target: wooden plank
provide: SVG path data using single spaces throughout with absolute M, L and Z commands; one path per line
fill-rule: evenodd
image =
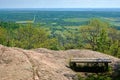
M 73 58 L 72 57 L 71 62 L 80 63 L 111 63 L 112 61 L 110 59 L 106 58 Z

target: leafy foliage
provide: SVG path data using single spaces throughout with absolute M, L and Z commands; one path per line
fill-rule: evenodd
M 0 22 L 0 43 L 4 45 L 9 46 L 18 47 L 28 49 L 34 48 L 38 48 L 42 47 L 56 50 L 65 49 L 77 49 L 84 48 L 91 49 L 97 51 L 98 51 L 109 54 L 115 56 L 120 57 L 120 31 L 115 29 L 111 27 L 110 26 L 107 22 L 99 20 L 100 19 L 91 19 L 88 23 L 88 24 L 81 26 L 78 27 L 74 26 L 60 26 L 47 28 L 45 27 L 39 27 L 39 25 L 25 24 L 17 24 L 9 22 Z
M 92 49 L 93 50 L 102 52 L 111 54 L 112 55 L 116 56 L 120 54 L 119 52 L 120 46 L 120 36 L 117 35 L 120 35 L 119 32 L 119 30 L 111 29 L 113 28 L 109 27 L 108 23 L 104 22 L 101 21 L 97 19 L 94 19 L 90 21 L 90 23 L 86 26 L 82 26 L 80 29 L 81 34 L 83 38 L 83 43 L 85 43 L 85 45 L 88 45 L 89 43 L 89 46 L 83 46 L 86 48 Z M 111 31 L 113 32 L 110 32 Z

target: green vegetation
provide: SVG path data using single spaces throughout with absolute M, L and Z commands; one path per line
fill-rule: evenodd
M 0 44 L 6 45 L 7 46 L 18 47 L 26 49 L 38 48 L 42 47 L 56 50 L 57 48 L 57 43 L 58 45 L 57 40 L 58 39 L 53 38 L 49 38 L 50 36 L 50 34 L 48 30 L 43 28 L 38 27 L 34 27 L 31 25 L 24 25 L 21 27 L 20 25 L 19 28 L 13 29 L 10 27 L 9 29 L 7 26 L 7 28 L 3 26 L 4 27 L 0 27 Z M 5 23 L 8 24 L 10 23 Z M 1 24 L 2 26 L 2 23 Z
M 116 29 L 111 27 L 110 24 L 104 21 L 102 21 L 98 19 L 91 19 L 88 23 L 88 24 L 80 26 L 65 26 L 61 27 L 61 26 L 46 28 L 48 27 L 39 27 L 39 25 L 27 24 L 19 24 L 8 22 L 0 22 L 0 44 L 2 44 L 8 46 L 18 47 L 27 49 L 38 48 L 44 47 L 45 48 L 57 50 L 63 49 L 61 50 L 72 49 L 78 49 L 82 48 L 91 49 L 95 51 L 103 52 L 104 53 L 118 57 L 120 57 L 120 31 Z
M 109 73 L 100 73 L 98 74 L 91 74 L 89 75 L 85 78 L 81 77 L 79 73 L 78 75 L 78 79 L 81 80 L 112 80 L 112 79 L 109 75 Z
M 87 18 L 68 18 L 66 19 L 62 19 L 66 22 L 85 22 L 90 20 Z
M 87 26 L 85 26 L 81 27 L 80 31 L 83 39 L 83 41 L 85 45 L 84 47 L 87 48 L 97 51 L 100 51 L 101 52 L 110 54 L 114 56 L 118 56 L 119 58 L 120 50 L 119 52 L 120 48 L 120 38 L 119 34 L 120 36 L 120 31 L 110 27 L 108 23 L 104 22 L 101 21 L 97 19 L 92 19 L 94 20 L 91 20 Z
M 41 24 L 39 25 L 48 27 L 59 26 L 78 26 L 87 24 L 90 19 L 93 18 L 98 18 L 100 19 L 108 22 L 113 26 L 118 29 L 120 29 L 120 23 L 119 25 L 120 19 L 119 17 L 120 15 L 119 9 L 118 11 L 93 11 L 95 10 L 91 11 L 48 11 L 32 10 L 11 10 L 7 9 L 5 10 L 0 10 L 0 21 L 10 22 L 25 21 L 30 21 L 34 19 L 34 15 L 35 17 L 35 19 L 34 23 L 37 24 Z

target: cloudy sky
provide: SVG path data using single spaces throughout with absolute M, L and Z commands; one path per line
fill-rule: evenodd
M 0 8 L 120 8 L 120 0 L 0 0 Z

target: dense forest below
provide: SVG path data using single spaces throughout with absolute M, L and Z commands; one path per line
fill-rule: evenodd
M 18 47 L 26 49 L 41 48 L 46 48 L 56 50 L 76 49 L 80 49 L 82 48 L 89 49 L 102 52 L 108 54 L 118 57 L 120 57 L 120 31 L 115 28 L 111 27 L 109 23 L 98 19 L 92 19 L 85 25 L 84 25 L 77 27 L 66 26 L 60 27 L 62 26 L 54 27 L 43 27 L 33 24 L 17 24 L 13 22 L 0 22 L 0 44 L 6 45 L 7 46 Z

